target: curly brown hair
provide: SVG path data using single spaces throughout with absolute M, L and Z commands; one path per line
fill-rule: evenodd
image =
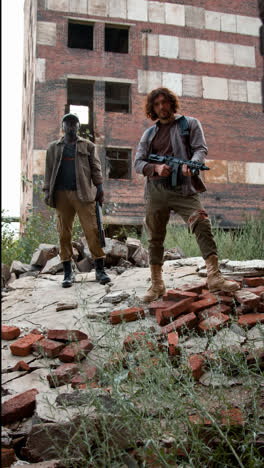
M 153 90 L 147 95 L 145 105 L 145 115 L 153 121 L 158 119 L 158 117 L 154 110 L 154 101 L 159 95 L 163 95 L 171 104 L 172 112 L 176 113 L 180 107 L 180 105 L 178 97 L 171 91 L 168 88 L 162 87 Z

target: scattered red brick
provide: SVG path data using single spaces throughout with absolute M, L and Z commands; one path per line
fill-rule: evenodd
M 189 309 L 190 312 L 198 313 L 200 311 L 214 305 L 218 303 L 218 300 L 216 296 L 212 294 L 209 293 L 208 295 L 198 297 L 201 299 L 199 301 L 192 303 Z
M 231 312 L 231 307 L 224 304 L 218 304 L 216 305 L 200 311 L 196 314 L 200 321 L 201 320 L 206 319 L 211 316 L 215 315 L 215 313 L 229 314 L 227 313 Z
M 177 332 L 172 332 L 168 334 L 169 356 L 175 356 L 179 354 L 180 353 L 179 344 L 179 336 Z
M 3 403 L 2 408 L 2 423 L 3 425 L 12 423 L 20 420 L 26 417 L 30 417 L 33 413 L 35 408 L 36 400 L 36 395 L 39 393 L 37 389 L 34 388 L 15 396 L 11 398 Z
M 249 328 L 257 324 L 258 322 L 263 323 L 264 323 L 264 313 L 253 313 L 249 314 L 245 314 L 239 317 L 238 321 L 238 325 L 240 325 L 243 327 L 247 327 Z
M 181 290 L 188 292 L 193 292 L 199 294 L 201 294 L 203 289 L 206 289 L 207 287 L 207 280 L 204 280 L 204 281 L 198 284 L 186 284 L 182 286 Z
M 144 309 L 141 307 L 133 307 L 128 309 L 118 310 L 112 311 L 110 317 L 110 322 L 113 324 L 117 324 L 122 322 L 123 321 L 128 322 L 137 320 L 145 317 Z
M 2 468 L 6 468 L 11 466 L 17 459 L 15 454 L 14 449 L 1 448 L 1 464 Z
M 249 291 L 258 296 L 261 297 L 261 296 L 264 292 L 264 286 L 260 285 L 262 286 L 260 286 L 253 288 L 247 288 L 243 290 L 248 291 Z
M 153 368 L 154 365 L 155 367 L 158 363 L 159 362 L 157 358 L 150 358 L 150 359 L 148 362 L 144 363 L 144 367 L 139 366 L 134 369 L 132 370 L 134 371 L 129 371 L 128 376 L 131 378 L 136 377 L 134 378 L 138 378 L 144 376 L 145 376 L 149 369 Z
M 82 340 L 76 343 L 72 343 L 68 345 L 58 354 L 58 358 L 63 362 L 70 362 L 79 361 L 85 357 L 93 348 L 93 345 L 90 340 Z
M 192 301 L 198 300 L 198 294 L 194 292 L 183 291 L 178 289 L 171 289 L 173 290 L 168 290 L 166 294 L 163 295 L 163 301 L 173 301 L 177 302 L 182 300 L 185 299 L 191 298 L 194 300 Z
M 243 285 L 250 287 L 253 287 L 264 286 L 264 277 L 245 277 L 243 281 Z
M 198 321 L 196 315 L 192 312 L 188 314 L 180 317 L 168 325 L 162 328 L 162 333 L 166 335 L 171 332 L 177 331 L 179 334 L 186 328 L 191 329 L 195 327 Z
M 193 415 L 189 415 L 189 420 L 194 424 L 206 426 L 209 426 L 213 423 L 210 421 L 211 420 L 197 414 Z
M 20 371 L 28 371 L 30 370 L 30 366 L 24 361 L 22 360 L 18 362 L 17 362 L 15 366 L 12 369 L 13 372 Z
M 227 323 L 230 319 L 230 317 L 224 314 L 217 312 L 216 312 L 206 319 L 203 320 L 199 323 L 198 327 L 198 331 L 203 332 L 205 332 L 213 330 L 218 330 Z
M 243 426 L 244 424 L 244 420 L 243 415 L 240 409 L 238 408 L 232 408 L 221 412 L 222 420 L 222 424 L 228 426 Z
M 264 364 L 264 350 L 262 349 L 255 349 L 255 350 L 249 353 L 246 359 L 248 365 L 254 364 L 258 364 L 259 366 L 263 366 Z
M 52 371 L 51 375 L 47 375 L 47 379 L 49 382 L 50 387 L 55 387 L 70 383 L 74 375 L 78 373 L 79 369 L 79 365 L 74 363 L 70 363 L 68 364 L 63 364 L 58 367 L 54 370 Z
M 134 332 L 127 336 L 123 343 L 123 346 L 126 351 L 131 352 L 137 349 L 137 347 L 145 341 L 144 338 L 146 334 L 145 332 Z
M 33 344 L 33 350 L 41 353 L 41 354 L 50 358 L 53 358 L 57 356 L 62 350 L 65 346 L 65 343 L 59 342 L 54 340 L 50 340 L 45 338 L 38 342 Z
M 82 366 L 78 374 L 77 374 L 72 378 L 71 383 L 72 388 L 80 388 L 80 385 L 86 385 L 89 381 L 89 385 L 90 385 L 97 382 L 90 382 L 97 377 L 98 369 L 94 366 L 89 365 L 91 364 L 86 365 Z
M 40 335 L 43 333 L 37 329 L 33 329 L 30 333 L 33 334 Z
M 178 302 L 167 301 L 167 304 L 171 304 L 165 309 L 164 308 L 156 310 L 156 320 L 159 325 L 162 326 L 166 325 L 169 321 L 170 318 L 174 318 L 178 316 L 189 309 L 189 308 L 193 302 L 193 298 L 188 298 L 181 300 Z
M 25 356 L 29 355 L 32 351 L 32 348 L 33 344 L 45 338 L 44 337 L 43 335 L 29 334 L 18 340 L 12 344 L 10 345 L 10 349 L 13 355 L 21 356 Z
M 220 303 L 223 304 L 233 307 L 235 305 L 235 301 L 234 297 L 225 295 L 220 295 L 222 296 L 219 296 Z
M 196 354 L 189 356 L 189 361 L 188 366 L 191 370 L 193 376 L 195 380 L 199 380 L 199 378 L 203 375 L 204 371 L 203 367 L 205 362 L 205 360 L 203 356 Z
M 236 306 L 233 311 L 233 312 L 236 316 L 240 316 L 244 314 L 246 312 L 240 307 L 242 306 Z
M 257 308 L 257 312 L 262 313 L 264 313 L 264 302 L 260 302 Z
M 1 339 L 6 340 L 12 340 L 17 338 L 20 334 L 20 330 L 18 327 L 14 326 L 10 326 L 2 325 L 1 328 Z
M 157 309 L 161 309 L 169 307 L 166 301 L 155 301 L 157 302 L 153 302 L 148 305 L 149 310 L 150 314 L 151 315 L 155 315 Z
M 47 338 L 51 340 L 60 341 L 65 342 L 63 341 L 69 342 L 82 340 L 86 340 L 88 338 L 87 334 L 84 333 L 78 330 L 63 330 L 65 329 L 59 330 L 55 329 L 53 330 L 48 330 Z
M 260 301 L 260 297 L 247 289 L 241 289 L 243 290 L 236 291 L 234 294 L 236 299 L 240 304 L 243 310 L 251 310 L 257 307 Z
M 105 363 L 104 364 L 104 369 L 105 369 L 109 370 L 113 368 L 117 368 L 121 366 L 125 367 L 127 361 L 127 357 L 126 354 L 122 354 L 114 353 L 114 354 L 111 359 L 111 360 Z

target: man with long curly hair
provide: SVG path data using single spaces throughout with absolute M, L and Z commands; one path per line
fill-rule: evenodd
M 150 154 L 154 154 L 167 156 L 172 155 L 177 159 L 197 161 L 203 163 L 208 152 L 201 123 L 195 118 L 178 115 L 179 105 L 179 99 L 173 92 L 166 88 L 161 87 L 150 92 L 147 96 L 145 106 L 145 115 L 153 121 L 157 121 L 155 125 L 145 131 L 138 146 L 135 161 L 135 168 L 136 172 L 145 176 L 146 182 L 145 188 L 146 208 L 145 223 L 148 235 L 151 276 L 151 286 L 146 293 L 143 299 L 144 302 L 150 302 L 157 299 L 167 291 L 162 276 L 162 270 L 165 238 L 167 224 L 169 220 L 171 210 L 180 215 L 187 224 L 190 232 L 195 234 L 196 239 L 207 267 L 208 285 L 210 292 L 221 291 L 232 292 L 240 288 L 237 282 L 226 280 L 219 271 L 218 264 L 217 248 L 212 232 L 210 220 L 199 198 L 199 192 L 206 191 L 205 185 L 199 175 L 192 175 L 190 170 L 185 164 L 178 170 L 176 187 L 172 187 L 170 178 L 171 168 L 165 164 L 158 164 L 149 162 L 148 158 Z

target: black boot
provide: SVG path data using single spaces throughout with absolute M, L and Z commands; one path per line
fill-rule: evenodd
M 95 259 L 95 263 L 96 281 L 103 285 L 111 281 L 110 277 L 105 273 L 104 268 L 104 259 L 102 258 L 98 258 L 100 259 Z
M 64 288 L 71 287 L 73 283 L 74 279 L 71 261 L 65 261 L 64 263 L 63 261 L 64 278 L 62 283 L 62 287 Z

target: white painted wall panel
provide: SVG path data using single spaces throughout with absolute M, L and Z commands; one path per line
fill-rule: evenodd
M 163 35 L 159 35 L 159 53 L 160 57 L 170 58 L 177 59 L 179 54 L 179 41 L 178 37 Z
M 247 83 L 246 81 L 229 79 L 228 82 L 228 86 L 229 100 L 234 101 L 248 102 L 247 101 Z
M 169 3 L 165 3 L 165 20 L 166 24 L 173 24 L 179 26 L 185 26 L 185 12 L 184 8 L 186 8 L 182 5 L 178 5 Z
M 202 78 L 201 76 L 187 75 L 183 75 L 182 94 L 183 96 L 187 96 L 201 98 L 203 93 L 202 82 Z
M 220 19 L 221 15 L 219 12 L 209 11 L 205 11 L 205 29 L 220 31 Z
M 237 15 L 237 33 L 241 34 L 245 34 L 255 36 L 259 36 L 259 29 L 262 23 L 261 22 L 260 18 L 249 17 L 245 16 Z
M 163 23 L 165 22 L 165 4 L 162 4 L 158 2 L 149 1 L 148 4 L 148 14 L 149 20 L 150 22 Z
M 109 0 L 109 15 L 110 17 L 126 19 L 127 17 L 127 1 L 125 0 Z
M 234 65 L 234 47 L 236 47 L 232 44 L 225 43 L 215 42 L 215 62 L 221 64 Z
M 143 93 L 145 94 L 156 88 L 160 87 L 162 84 L 162 74 L 161 72 L 142 70 L 138 70 L 138 91 L 139 93 Z
M 237 32 L 236 19 L 236 15 L 222 13 L 221 15 L 220 22 L 220 28 L 222 32 L 226 32 L 235 33 Z
M 42 58 L 37 58 L 35 64 L 35 81 L 38 82 L 42 83 L 45 82 L 46 76 L 46 59 Z
M 143 0 L 127 0 L 127 18 L 133 20 L 144 21 L 148 21 L 148 8 L 147 1 Z
M 183 37 L 185 38 L 179 38 L 179 58 L 185 60 L 194 60 L 195 58 L 195 39 L 191 38 L 187 38 Z
M 246 183 L 251 184 L 259 184 L 263 185 L 264 183 L 264 164 L 262 163 L 257 163 L 247 162 L 246 165 L 245 176 L 246 174 Z M 263 155 L 264 157 L 264 153 L 263 151 Z
M 211 99 L 228 100 L 228 88 L 227 79 L 223 78 L 213 77 L 204 77 L 202 78 L 203 88 L 203 97 L 206 99 Z
M 205 27 L 205 11 L 203 8 L 190 6 L 185 6 L 185 23 L 187 27 L 192 27 L 202 29 L 206 28 Z
M 89 0 L 88 3 L 88 14 L 98 16 L 107 16 L 108 10 L 108 0 Z
M 234 48 L 234 61 L 235 65 L 240 66 L 252 67 L 256 67 L 255 55 L 255 51 L 254 47 L 241 45 L 235 45 Z
M 199 62 L 214 63 L 215 61 L 215 43 L 212 41 L 210 41 L 195 39 L 195 59 Z
M 248 98 L 248 102 L 254 103 L 261 104 L 262 100 L 261 89 L 261 82 L 249 81 L 247 81 L 247 88 Z
M 182 74 L 172 73 L 163 72 L 162 75 L 162 86 L 169 88 L 171 90 L 179 96 L 182 96 Z
M 69 5 L 69 11 L 78 13 L 87 14 L 88 12 L 88 0 L 70 0 Z
M 42 22 L 38 21 L 37 24 L 37 44 L 45 45 L 56 46 L 56 23 L 50 22 Z
M 155 34 L 145 34 L 147 35 L 143 35 L 143 55 L 156 56 L 160 55 L 159 54 L 159 35 Z M 146 53 L 145 51 L 146 49 Z
M 68 6 L 68 0 L 47 0 L 47 8 L 52 10 L 63 11 L 67 11 L 67 13 L 69 9 Z

